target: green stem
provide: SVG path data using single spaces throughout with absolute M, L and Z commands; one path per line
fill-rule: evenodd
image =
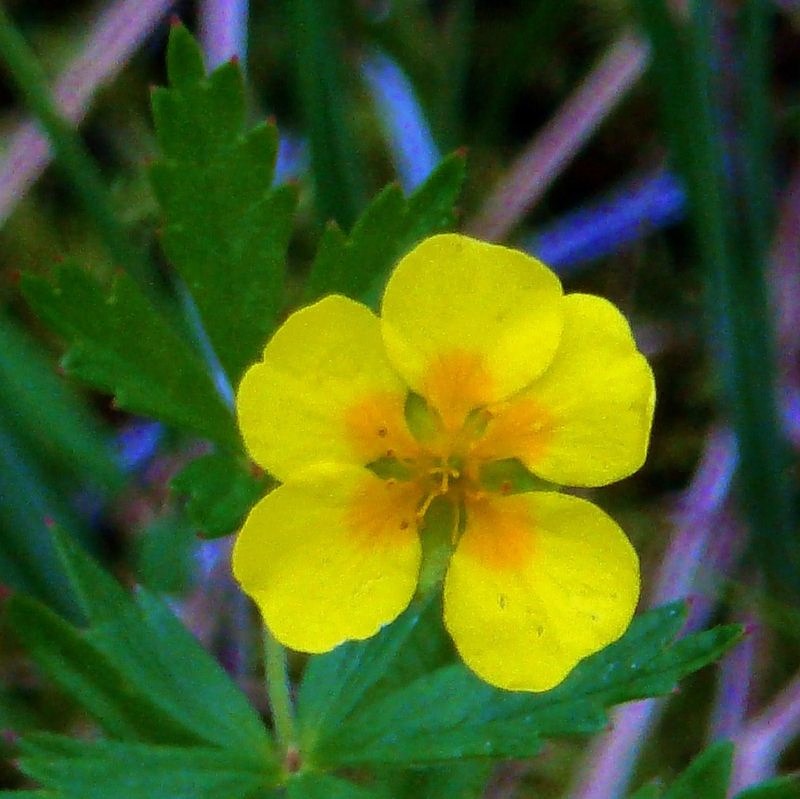
M 106 245 L 115 261 L 132 274 L 141 278 L 143 273 L 143 260 L 128 240 L 124 230 L 115 217 L 102 176 L 71 125 L 59 114 L 52 100 L 45 75 L 34 53 L 14 26 L 4 8 L 0 4 L 0 54 L 25 103 L 36 118 L 52 144 L 57 161 L 84 205 L 88 214 L 93 218 Z
M 264 626 L 264 660 L 267 694 L 272 713 L 276 738 L 279 745 L 285 752 L 296 746 L 295 727 L 287 665 L 286 650 L 272 635 Z

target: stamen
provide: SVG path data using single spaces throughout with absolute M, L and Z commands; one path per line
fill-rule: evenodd
M 439 494 L 435 492 L 430 492 L 416 513 L 416 517 L 418 521 L 421 521 L 424 517 L 433 501 Z

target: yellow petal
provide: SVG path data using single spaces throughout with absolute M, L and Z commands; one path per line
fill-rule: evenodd
M 646 456 L 655 402 L 655 389 L 652 371 L 645 358 L 638 352 L 627 321 L 613 304 L 597 296 L 573 294 L 564 297 L 565 319 L 560 345 L 547 371 L 521 394 L 511 399 L 488 427 L 481 448 L 497 458 L 518 457 L 537 475 L 558 484 L 574 486 L 596 486 L 608 484 L 631 474 L 641 466 Z
M 378 318 L 362 305 L 341 296 L 330 296 L 291 315 L 267 344 L 262 361 L 249 368 L 238 387 L 236 404 L 240 429 L 252 459 L 283 481 L 295 471 L 318 462 L 336 462 L 363 465 L 392 452 L 401 458 L 417 448 L 406 428 L 403 411 L 407 390 L 385 357 Z
M 389 357 L 398 371 L 415 390 L 436 406 L 448 424 L 460 424 L 465 411 L 501 399 L 523 387 L 544 371 L 557 348 L 562 323 L 561 286 L 555 274 L 538 261 L 521 252 L 454 234 L 441 234 L 425 240 L 399 262 L 388 283 L 382 305 L 383 334 Z
M 253 508 L 236 541 L 233 553 L 233 575 L 257 604 L 271 633 L 283 644 L 297 650 L 316 653 L 327 651 L 344 641 L 368 638 L 403 612 L 414 594 L 419 569 L 421 552 L 414 516 L 419 497 L 411 484 L 380 480 L 367 470 L 348 466 L 320 465 L 295 475 L 292 480 L 269 494 Z
M 627 628 L 639 598 L 638 557 L 620 527 L 597 506 L 578 498 L 547 491 L 472 502 L 467 509 L 467 525 L 449 565 L 444 591 L 445 623 L 464 662 L 488 683 L 510 690 L 545 691 L 560 683 L 580 660 L 618 639 Z

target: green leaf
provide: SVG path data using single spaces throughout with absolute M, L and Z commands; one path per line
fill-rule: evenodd
M 662 796 L 660 786 L 656 783 L 652 783 L 644 786 L 629 796 L 629 799 L 658 799 Z
M 426 600 L 416 602 L 392 624 L 367 641 L 345 643 L 329 653 L 309 659 L 299 690 L 297 704 L 298 723 L 302 752 L 313 753 L 318 739 L 336 735 L 345 719 L 356 709 L 375 697 L 406 684 L 431 668 L 442 664 L 442 634 L 432 629 L 431 616 L 440 612 L 436 601 L 431 597 Z
M 598 732 L 607 724 L 606 707 L 631 700 L 670 693 L 679 679 L 716 659 L 741 637 L 740 626 L 720 626 L 670 643 L 684 622 L 685 605 L 675 603 L 639 616 L 622 639 L 581 663 L 561 685 L 548 692 L 535 694 L 501 691 L 482 682 L 460 664 L 444 666 L 352 713 L 340 726 L 337 732 L 317 741 L 313 753 L 314 763 L 336 765 L 399 764 L 421 766 L 462 758 L 498 758 L 531 756 L 540 748 L 542 738 Z
M 46 460 L 94 485 L 113 492 L 122 487 L 122 475 L 115 461 L 109 434 L 91 414 L 66 382 L 54 373 L 51 362 L 17 325 L 0 314 L 0 411 L 12 429 Z
M 239 447 L 239 439 L 232 416 L 220 398 L 200 358 L 155 309 L 126 274 L 118 274 L 107 297 L 97 280 L 73 265 L 61 268 L 55 287 L 35 276 L 23 276 L 22 291 L 38 315 L 67 341 L 68 349 L 62 361 L 65 371 L 101 390 L 114 394 L 117 406 L 125 410 L 159 419 L 194 432 L 224 445 Z
M 720 799 L 725 799 L 730 781 L 734 747 L 732 743 L 724 741 L 710 747 L 694 759 L 687 769 L 683 771 L 664 794 L 663 799 Z
M 481 799 L 484 795 L 485 788 L 495 766 L 491 761 L 467 760 L 460 762 L 453 762 L 444 767 L 438 767 L 422 769 L 411 769 L 402 771 L 392 783 L 392 799 Z
M 67 615 L 75 615 L 78 611 L 63 569 L 54 549 L 45 519 L 50 516 L 73 528 L 68 508 L 60 495 L 49 486 L 46 473 L 35 460 L 35 453 L 28 451 L 24 443 L 7 431 L 5 418 L 0 415 L 0 496 L 4 497 L 0 505 L 0 583 L 34 595 L 52 607 Z
M 36 602 L 22 597 L 12 597 L 8 613 L 10 624 L 37 663 L 68 693 L 101 723 L 111 735 L 122 739 L 181 744 L 202 744 L 236 750 L 256 763 L 276 762 L 269 736 L 249 703 L 214 660 L 200 646 L 161 601 L 142 589 L 135 602 L 70 539 L 57 533 L 59 549 L 85 613 L 91 623 L 88 629 L 80 632 Z
M 17 594 L 7 602 L 7 620 L 33 661 L 67 694 L 82 706 L 114 737 L 127 740 L 147 740 L 160 743 L 195 744 L 201 742 L 191 729 L 178 721 L 159 698 L 159 685 L 142 686 L 129 684 L 124 670 L 107 657 L 91 639 L 83 636 L 73 627 L 40 603 Z
M 17 689 L 2 687 L 0 691 L 0 730 L 12 730 L 17 733 L 40 728 L 44 723 L 39 713 L 29 706 L 28 702 L 23 700 L 24 692 L 18 688 Z
M 194 571 L 194 556 L 198 542 L 194 527 L 183 516 L 167 513 L 154 519 L 146 525 L 134 543 L 136 580 L 142 585 L 155 592 L 173 594 L 183 594 L 191 583 Z
M 420 187 L 407 200 L 398 185 L 389 185 L 371 202 L 354 226 L 349 236 L 345 236 L 335 224 L 331 224 L 324 233 L 306 285 L 305 301 L 310 302 L 328 293 L 341 293 L 354 298 L 361 298 L 368 293 L 375 302 L 390 270 L 399 259 L 422 239 L 451 226 L 454 218 L 454 208 L 465 174 L 464 156 L 457 153 L 446 158 Z
M 796 777 L 783 777 L 770 780 L 748 788 L 736 795 L 735 799 L 796 799 L 800 794 L 800 780 Z
M 237 758 L 235 751 L 225 751 L 204 747 L 187 748 L 101 741 L 91 743 L 48 734 L 35 734 L 22 739 L 20 766 L 24 772 L 49 788 L 56 789 L 61 796 L 77 799 L 106 799 L 115 796 L 131 799 L 217 799 L 222 796 L 228 799 L 247 799 L 255 790 L 275 783 L 275 776 Z
M 311 772 L 304 772 L 292 777 L 287 784 L 287 799 L 383 799 L 385 795 L 381 793 L 377 793 L 348 781 L 328 775 Z
M 236 458 L 221 452 L 215 452 L 192 461 L 172 481 L 171 485 L 174 490 L 188 495 L 186 510 L 191 521 L 197 527 L 204 538 L 213 538 L 226 535 L 238 529 L 247 513 L 256 501 L 264 495 L 270 484 L 270 479 L 265 475 L 253 474 L 249 464 L 242 458 Z
M 183 25 L 175 25 L 171 32 L 168 50 L 168 73 L 171 87 L 153 90 L 152 105 L 161 157 L 151 166 L 151 180 L 166 221 L 162 239 L 165 253 L 184 280 L 194 300 L 210 342 L 229 380 L 235 385 L 246 367 L 258 358 L 282 306 L 286 254 L 297 193 L 292 187 L 272 188 L 278 134 L 272 125 L 262 124 L 248 130 L 245 125 L 245 89 L 239 64 L 228 62 L 206 77 L 199 47 Z

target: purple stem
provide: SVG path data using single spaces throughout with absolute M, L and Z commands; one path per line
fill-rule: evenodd
M 375 51 L 362 60 L 361 71 L 376 107 L 389 144 L 401 184 L 406 192 L 410 192 L 425 180 L 440 160 L 440 154 L 410 81 L 394 60 L 379 51 Z
M 65 117 L 76 124 L 84 117 L 93 96 L 99 87 L 113 78 L 171 8 L 174 0 L 119 0 L 104 11 L 95 22 L 86 45 L 80 54 L 72 60 L 55 84 L 54 97 L 60 110 Z M 8 218 L 15 207 L 51 160 L 49 143 L 32 121 L 21 124 L 11 138 L 5 157 L 0 165 L 0 222 Z
M 538 200 L 602 122 L 644 73 L 648 59 L 648 46 L 639 38 L 626 34 L 616 41 L 579 87 L 563 104 L 556 114 L 523 152 L 491 194 L 476 218 L 468 226 L 469 232 L 481 238 L 492 240 L 502 239 L 521 219 Z
M 674 535 L 657 576 L 652 603 L 657 605 L 674 597 L 696 592 L 698 577 L 713 577 L 715 569 L 725 573 L 744 544 L 742 531 L 730 524 L 716 526 L 735 471 L 737 456 L 733 434 L 724 428 L 710 432 L 703 458 L 679 506 Z M 773 294 L 781 334 L 781 351 L 785 361 L 782 405 L 785 428 L 789 439 L 800 444 L 800 391 L 796 384 L 796 376 L 789 363 L 800 348 L 800 326 L 794 325 L 799 309 L 789 287 L 800 285 L 800 265 L 795 256 L 800 240 L 800 168 L 796 168 L 780 203 L 780 220 L 772 257 L 772 284 L 782 288 Z M 630 778 L 644 740 L 659 718 L 664 700 L 646 700 L 621 707 L 612 716 L 612 727 L 596 739 L 591 749 L 579 781 L 571 794 L 571 799 L 615 799 L 621 795 Z M 800 678 L 799 674 L 766 712 L 747 728 L 740 741 L 741 755 L 737 756 L 737 785 L 749 784 L 758 777 L 773 774 L 778 756 L 772 749 L 785 745 L 800 729 Z M 695 597 L 689 622 L 692 627 L 700 626 L 714 606 L 713 591 L 707 590 Z
M 249 7 L 248 0 L 201 0 L 199 12 L 200 39 L 205 53 L 208 68 L 212 69 L 234 57 L 238 58 L 243 68 L 246 63 Z
M 789 439 L 795 447 L 800 447 L 800 393 L 797 357 L 800 351 L 800 266 L 796 255 L 800 244 L 800 167 L 796 167 L 786 188 L 782 193 L 777 234 L 771 255 L 773 268 L 770 282 L 773 287 L 773 302 L 778 322 L 779 349 L 782 378 L 782 405 L 784 428 Z M 737 745 L 732 793 L 775 775 L 780 757 L 789 744 L 800 734 L 800 674 L 797 674 L 778 695 L 770 705 L 745 725 L 736 738 Z
M 577 267 L 616 253 L 654 231 L 675 223 L 684 216 L 686 205 L 685 193 L 678 179 L 669 172 L 661 171 L 615 192 L 607 197 L 564 215 L 523 242 L 523 247 L 563 275 Z
M 744 788 L 774 776 L 780 757 L 789 744 L 800 734 L 800 674 L 797 674 L 776 697 L 771 704 L 750 722 L 738 738 L 731 791 L 733 795 Z
M 717 429 L 709 435 L 704 453 L 691 483 L 678 506 L 674 519 L 675 529 L 656 578 L 648 605 L 652 607 L 697 593 L 700 574 L 704 582 L 725 570 L 738 547 L 730 545 L 739 537 L 733 526 L 721 523 L 721 509 L 731 483 L 736 461 L 735 441 L 728 429 Z M 576 784 L 569 795 L 573 799 L 615 799 L 623 794 L 629 782 L 642 747 L 661 714 L 665 703 L 663 699 L 649 699 L 624 705 L 611 714 L 612 726 L 593 741 L 587 759 Z M 713 607 L 711 596 L 695 597 L 687 625 L 687 629 L 696 629 L 705 623 Z M 711 541 L 727 540 L 725 547 L 711 547 Z M 703 585 L 706 590 L 713 592 L 713 586 Z
M 744 619 L 746 634 L 742 641 L 727 654 L 721 662 L 716 701 L 712 710 L 709 733 L 710 741 L 733 739 L 740 734 L 746 718 L 755 663 L 758 633 L 753 614 L 747 614 Z

